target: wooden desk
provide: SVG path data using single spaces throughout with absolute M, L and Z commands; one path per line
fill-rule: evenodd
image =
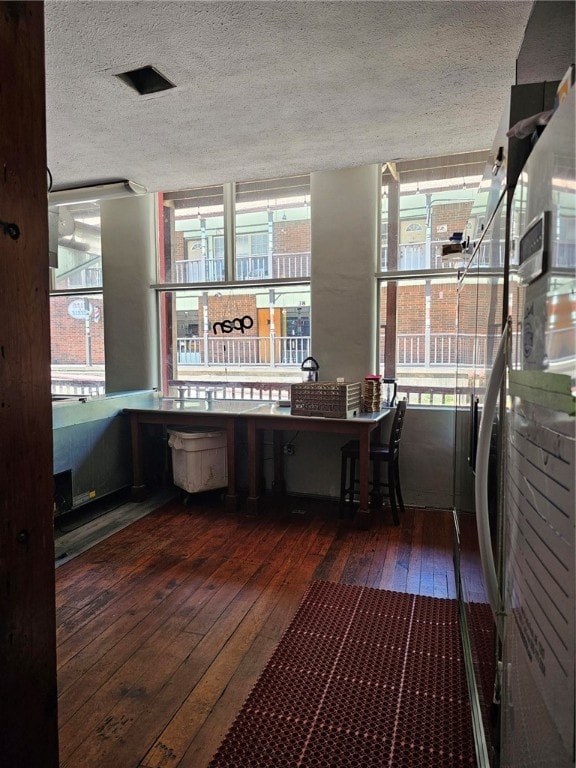
M 141 440 L 141 424 L 152 424 L 225 429 L 227 437 L 228 488 L 226 498 L 226 506 L 233 508 L 237 506 L 236 441 L 237 426 L 242 419 L 246 423 L 248 439 L 248 511 L 257 512 L 259 507 L 261 466 L 259 431 L 269 430 L 273 432 L 274 446 L 274 491 L 282 494 L 285 490 L 282 453 L 282 432 L 290 430 L 337 434 L 358 439 L 360 445 L 359 468 L 359 513 L 369 514 L 369 455 L 370 443 L 375 431 L 379 432 L 385 417 L 390 413 L 390 408 L 374 414 L 362 414 L 358 417 L 347 419 L 295 416 L 291 414 L 289 408 L 280 407 L 275 404 L 256 401 L 212 400 L 165 400 L 152 407 L 124 409 L 131 421 L 133 476 L 132 496 L 136 500 L 143 498 L 144 485 Z
M 260 442 L 257 431 L 269 430 L 273 431 L 274 457 L 274 481 L 273 490 L 278 493 L 285 493 L 282 453 L 283 442 L 282 431 L 303 431 L 336 434 L 341 434 L 359 441 L 359 514 L 369 514 L 369 458 L 370 444 L 376 431 L 377 439 L 381 440 L 380 433 L 384 418 L 391 412 L 389 408 L 373 414 L 362 414 L 357 417 L 346 419 L 338 419 L 292 415 L 289 409 L 279 407 L 275 404 L 267 404 L 256 411 L 245 413 L 248 428 L 249 474 L 248 510 L 257 512 L 260 496 L 259 491 L 260 481 Z
M 228 486 L 225 501 L 227 508 L 235 509 L 237 505 L 236 464 L 235 452 L 236 430 L 238 413 L 216 410 L 206 410 L 206 401 L 201 401 L 203 406 L 187 407 L 187 401 L 160 401 L 155 407 L 127 408 L 123 411 L 130 416 L 132 451 L 132 469 L 133 473 L 132 496 L 134 501 L 144 500 L 145 491 L 142 448 L 141 424 L 152 424 L 219 429 L 225 431 L 227 436 L 227 458 Z

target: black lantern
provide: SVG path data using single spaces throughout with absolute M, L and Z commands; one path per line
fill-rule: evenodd
M 312 357 L 308 357 L 302 362 L 301 369 L 303 372 L 303 382 L 318 382 L 319 363 Z

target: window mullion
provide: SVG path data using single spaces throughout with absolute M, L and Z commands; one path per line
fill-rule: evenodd
M 235 196 L 236 192 L 235 187 L 235 182 L 228 182 L 223 185 L 224 226 L 224 244 L 225 266 L 225 280 L 232 281 L 236 280 L 235 235 Z

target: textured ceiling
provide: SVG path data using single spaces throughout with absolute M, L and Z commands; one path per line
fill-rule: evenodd
M 126 178 L 147 186 L 150 191 L 168 191 L 236 180 L 258 179 L 386 161 L 490 148 L 511 86 L 515 81 L 515 63 L 533 2 L 464 1 L 296 2 L 190 2 L 45 0 L 48 161 L 55 189 Z M 177 86 L 165 92 L 142 96 L 118 79 L 115 74 L 151 64 Z

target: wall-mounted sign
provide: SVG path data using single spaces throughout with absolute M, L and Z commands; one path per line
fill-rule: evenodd
M 85 320 L 89 319 L 93 311 L 93 307 L 88 300 L 82 299 L 77 299 L 70 303 L 67 310 L 69 315 L 74 319 Z
M 217 335 L 219 328 L 221 333 L 230 333 L 235 330 L 239 330 L 243 335 L 246 329 L 247 330 L 253 327 L 254 321 L 252 317 L 246 315 L 241 318 L 236 318 L 213 323 L 212 328 L 214 334 Z

